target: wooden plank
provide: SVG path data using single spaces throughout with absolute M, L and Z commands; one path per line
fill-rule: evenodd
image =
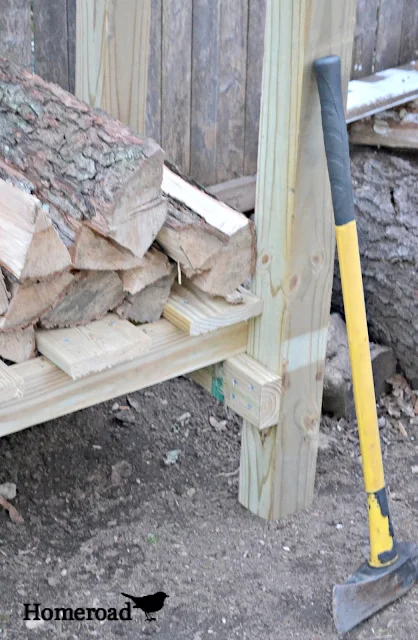
M 146 130 L 148 135 L 161 145 L 161 103 L 162 81 L 162 0 L 152 0 L 151 5 L 151 21 L 150 44 L 149 66 L 148 81 L 148 91 L 146 121 Z
M 68 89 L 71 93 L 75 93 L 76 58 L 76 0 L 67 0 L 67 21 L 68 65 L 68 80 L 69 84 Z
M 70 87 L 69 35 L 68 30 L 68 9 L 67 0 L 56 0 L 52 2 L 48 0 L 33 0 L 34 45 L 35 63 L 35 72 L 47 81 L 56 83 L 68 91 Z
M 255 197 L 256 175 L 251 176 L 245 176 L 208 187 L 208 191 L 222 201 L 232 208 L 242 212 L 249 212 L 255 209 Z
M 40 329 L 36 331 L 36 342 L 38 351 L 74 379 L 84 377 L 138 357 L 149 350 L 151 346 L 151 338 L 144 333 L 141 329 L 113 314 L 108 314 L 105 318 L 92 322 L 88 325 L 66 329 L 44 330 Z
M 177 165 L 183 173 L 190 174 L 190 137 L 191 115 L 191 57 L 192 35 L 192 2 L 181 0 L 170 0 L 170 2 L 163 1 L 162 50 L 162 146 L 167 153 L 167 157 Z
M 418 55 L 418 13 L 416 0 L 404 0 L 404 4 L 402 24 L 402 32 L 399 64 L 403 64 L 416 59 Z
M 228 236 L 232 236 L 238 231 L 247 227 L 249 223 L 246 217 L 213 198 L 203 191 L 185 180 L 164 165 L 162 187 L 162 191 L 169 196 L 200 216 L 209 224 Z
M 262 430 L 274 426 L 279 421 L 280 412 L 281 380 L 279 376 L 246 354 L 225 360 L 223 367 L 224 376 L 223 381 L 223 388 L 225 404 L 258 429 Z
M 191 119 L 191 176 L 204 185 L 216 183 L 217 139 L 219 88 L 220 35 L 221 0 L 193 0 L 193 33 L 192 56 L 192 96 Z
M 243 323 L 194 338 L 187 335 L 165 320 L 161 320 L 145 327 L 144 331 L 153 339 L 150 351 L 131 361 L 92 375 L 84 379 L 74 380 L 43 356 L 11 367 L 12 371 L 20 376 L 24 382 L 24 394 L 21 400 L 10 401 L 0 405 L 0 437 L 99 403 L 179 376 L 241 353 L 245 352 L 248 335 L 248 324 Z
M 354 39 L 351 78 L 354 79 L 370 75 L 374 73 L 374 61 L 377 33 L 377 25 L 380 0 L 358 0 L 357 4 L 356 25 Z
M 378 15 L 378 21 L 376 45 L 375 58 L 375 67 L 374 71 L 378 72 L 382 70 L 397 66 L 399 62 L 401 48 L 402 28 L 402 17 L 404 0 L 398 0 L 394 2 L 391 0 L 380 0 Z
M 416 101 L 409 105 L 381 113 L 366 119 L 353 123 L 350 127 L 350 141 L 355 144 L 379 146 L 402 149 L 418 149 L 418 102 Z
M 189 377 L 235 412 L 260 430 L 268 428 L 275 425 L 279 417 L 280 407 L 281 381 L 280 377 L 246 354 L 227 359 L 221 363 L 190 373 Z
M 23 379 L 10 367 L 0 360 L 0 404 L 16 398 L 21 398 L 24 384 Z
M 263 301 L 241 287 L 240 291 L 243 300 L 241 304 L 230 304 L 223 298 L 214 298 L 206 294 L 187 281 L 182 285 L 174 284 L 170 296 L 169 300 L 164 309 L 163 316 L 176 326 L 190 335 L 195 336 L 214 331 L 221 327 L 229 326 L 255 317 L 261 314 L 263 310 Z
M 106 0 L 77 0 L 76 95 L 93 106 L 102 108 L 140 134 L 144 134 L 146 129 L 146 109 L 149 51 L 149 38 L 151 11 L 151 0 L 114 0 L 110 3 Z
M 216 154 L 217 175 L 216 182 L 220 182 L 243 175 L 244 171 L 245 110 L 246 72 L 248 22 L 248 0 L 234 0 L 234 2 L 222 2 L 221 7 L 220 47 L 219 90 L 217 127 Z
M 246 176 L 255 174 L 257 170 L 259 128 L 261 96 L 261 86 L 264 50 L 266 0 L 248 0 L 248 43 L 246 77 L 245 135 L 244 172 Z
M 19 64 L 28 69 L 32 69 L 32 51 L 31 46 L 32 34 L 31 11 L 31 0 L 2 0 L 1 4 L 0 19 L 0 56 L 8 58 L 14 62 Z
M 243 429 L 239 499 L 243 505 L 264 518 L 275 519 L 310 505 L 313 498 L 325 359 L 334 259 L 335 236 L 318 96 L 312 63 L 316 58 L 333 53 L 341 56 L 345 88 L 348 83 L 355 18 L 356 0 L 313 0 L 309 3 L 304 0 L 269 0 L 267 5 L 265 66 L 263 76 L 263 91 L 256 215 L 258 234 L 258 259 L 253 291 L 264 300 L 264 313 L 251 324 L 248 354 L 282 377 L 282 391 L 278 425 L 261 432 L 245 420 Z
M 418 98 L 418 67 L 414 62 L 400 67 L 385 70 L 368 77 L 351 81 L 349 85 L 347 104 L 347 124 L 363 118 Z

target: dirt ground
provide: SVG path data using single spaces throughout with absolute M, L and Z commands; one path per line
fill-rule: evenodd
M 367 555 L 367 519 L 355 425 L 323 418 L 315 501 L 311 509 L 277 523 L 266 523 L 240 507 L 237 498 L 241 422 L 195 384 L 182 378 L 118 399 L 119 409 L 112 402 L 0 439 L 0 482 L 16 482 L 18 494 L 13 503 L 26 521 L 15 525 L 3 509 L 0 513 L 0 639 L 52 638 L 113 640 L 152 637 L 158 640 L 291 640 L 332 640 L 337 638 L 331 619 L 331 590 L 334 583 L 344 580 Z M 413 417 L 410 397 L 398 406 L 399 388 L 379 410 L 392 510 L 399 539 L 418 540 L 418 419 Z M 156 622 L 146 623 L 143 611 L 134 611 L 133 621 L 54 621 L 29 629 L 23 619 L 23 602 L 39 602 L 44 607 L 124 607 L 122 592 L 141 596 L 160 590 L 170 595 Z M 404 598 L 348 636 L 358 640 L 412 640 L 418 637 L 418 586 Z

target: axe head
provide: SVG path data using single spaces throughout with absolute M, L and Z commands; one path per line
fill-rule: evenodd
M 347 633 L 377 612 L 399 598 L 409 590 L 418 579 L 418 546 L 410 543 L 397 543 L 398 558 L 391 566 L 380 568 L 373 568 L 367 563 L 362 566 L 343 584 L 335 586 L 333 590 L 333 612 L 336 629 L 340 633 Z

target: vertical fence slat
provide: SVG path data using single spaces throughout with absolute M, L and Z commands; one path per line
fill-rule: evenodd
M 161 145 L 161 84 L 162 62 L 162 0 L 152 0 L 151 17 L 150 48 L 149 70 L 148 81 L 147 118 L 147 134 Z
M 234 2 L 223 0 L 221 6 L 221 26 L 220 35 L 221 51 L 219 81 L 218 124 L 217 131 L 217 183 L 243 175 L 244 169 L 245 104 L 248 21 L 248 0 L 234 0 Z
M 191 126 L 191 176 L 205 185 L 213 185 L 216 181 L 216 150 L 219 80 L 220 33 L 220 0 L 193 0 L 193 36 L 192 59 L 192 103 Z
M 183 172 L 188 173 L 190 169 L 190 136 L 191 114 L 191 54 L 192 32 L 192 4 L 190 0 L 169 0 L 163 0 L 163 36 L 162 49 L 163 53 L 162 66 L 162 145 L 168 156 Z
M 71 93 L 75 93 L 75 79 L 76 57 L 76 0 L 67 0 L 67 34 L 68 38 L 67 42 L 68 48 L 68 81 L 69 85 L 68 89 Z
M 76 49 L 77 65 L 76 94 L 93 106 L 104 109 L 139 133 L 145 133 L 146 125 L 146 99 L 148 79 L 149 41 L 149 32 L 151 8 L 150 0 L 78 0 L 77 5 L 77 45 Z
M 33 0 L 34 44 L 35 66 L 35 72 L 48 81 L 56 83 L 68 91 L 70 87 L 69 72 L 68 37 L 67 0 L 56 0 L 52 2 L 48 0 Z
M 418 54 L 418 5 L 417 0 L 404 0 L 404 6 L 402 30 L 401 47 L 399 64 L 404 64 L 417 58 Z
M 397 66 L 399 61 L 401 47 L 402 27 L 402 16 L 404 0 L 399 0 L 396 2 L 392 0 L 380 0 L 380 6 L 379 10 L 375 62 L 375 72 L 385 69 Z
M 354 38 L 353 50 L 352 71 L 351 76 L 353 79 L 367 76 L 374 73 L 374 59 L 377 36 L 378 12 L 380 0 L 357 0 L 357 19 Z
M 0 55 L 9 59 L 29 69 L 32 69 L 32 47 L 31 0 L 1 0 L 0 7 Z
M 245 146 L 244 163 L 244 171 L 245 175 L 252 175 L 256 173 L 257 169 L 259 123 L 260 118 L 261 86 L 264 51 L 265 27 L 266 0 L 249 0 L 247 69 L 246 96 Z

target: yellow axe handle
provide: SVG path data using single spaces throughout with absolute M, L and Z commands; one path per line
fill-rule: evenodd
M 383 567 L 391 564 L 397 560 L 396 546 L 386 493 L 372 370 L 357 230 L 355 218 L 351 178 L 348 138 L 345 118 L 341 82 L 341 61 L 336 55 L 318 59 L 314 64 L 321 104 L 322 122 L 335 219 L 338 253 L 351 362 L 355 403 L 358 425 L 365 485 L 368 496 L 371 554 L 369 562 L 372 567 Z

